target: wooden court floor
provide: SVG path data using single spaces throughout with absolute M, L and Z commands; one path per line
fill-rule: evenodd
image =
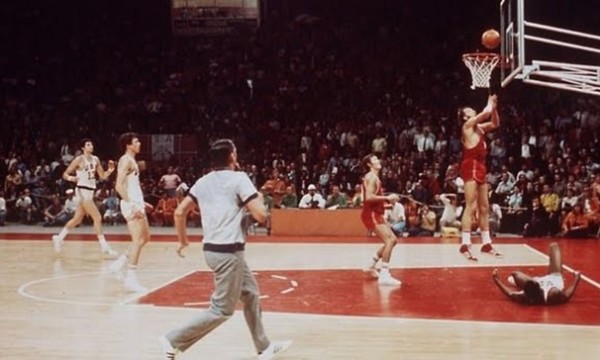
M 289 359 L 598 359 L 600 351 L 600 240 L 560 240 L 565 266 L 564 273 L 566 284 L 570 283 L 573 269 L 582 271 L 584 279 L 570 304 L 552 307 L 528 307 L 512 303 L 497 290 L 491 280 L 492 269 L 497 267 L 504 276 L 516 268 L 542 274 L 547 263 L 545 252 L 551 239 L 499 238 L 497 247 L 507 255 L 502 260 L 480 256 L 480 263 L 471 264 L 458 255 L 456 239 L 424 238 L 400 239 L 392 260 L 392 273 L 403 281 L 401 288 L 381 288 L 360 271 L 379 244 L 374 238 L 318 238 L 253 236 L 247 249 L 246 259 L 255 271 L 263 296 L 264 322 L 270 339 L 293 339 L 293 346 L 278 358 Z M 68 237 L 61 254 L 53 254 L 49 228 L 11 226 L 0 228 L 0 301 L 1 331 L 0 359 L 161 359 L 156 337 L 182 323 L 206 306 L 212 287 L 212 278 L 204 262 L 198 237 L 183 260 L 175 255 L 176 244 L 172 229 L 153 228 L 153 241 L 143 252 L 138 273 L 141 282 L 151 290 L 141 295 L 123 293 L 120 282 L 105 271 L 110 261 L 102 259 L 90 227 L 82 227 Z M 184 359 L 256 359 L 242 313 L 237 312 L 232 318 L 180 357 Z M 107 240 L 119 251 L 128 245 L 125 227 L 106 227 Z

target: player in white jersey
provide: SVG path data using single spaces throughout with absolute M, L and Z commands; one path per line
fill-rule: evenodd
M 141 145 L 138 136 L 134 133 L 129 132 L 121 135 L 119 142 L 125 154 L 119 159 L 117 171 L 117 179 L 115 184 L 115 188 L 121 198 L 120 206 L 122 215 L 126 219 L 128 228 L 132 241 L 129 249 L 110 265 L 109 270 L 114 273 L 119 274 L 127 264 L 127 268 L 124 280 L 124 286 L 125 290 L 133 292 L 145 292 L 148 290 L 140 284 L 137 278 L 136 271 L 142 248 L 150 239 L 149 225 L 145 210 L 146 205 L 144 200 L 139 178 L 140 169 L 136 161 L 135 156 L 140 153 Z
M 202 217 L 204 255 L 207 265 L 213 270 L 215 287 L 209 308 L 192 318 L 189 323 L 170 332 L 161 338 L 163 350 L 163 359 L 174 360 L 178 352 L 186 350 L 232 316 L 240 299 L 244 306 L 244 313 L 259 359 L 270 359 L 291 345 L 291 341 L 280 342 L 270 341 L 264 331 L 261 317 L 260 296 L 257 282 L 244 257 L 244 251 L 246 239 L 245 218 L 251 216 L 260 223 L 264 223 L 268 217 L 262 196 L 244 172 L 237 171 L 237 152 L 232 140 L 222 139 L 212 144 L 209 153 L 214 170 L 197 181 L 175 211 L 175 225 L 180 245 L 176 252 L 182 257 L 182 252 L 188 245 L 186 230 L 186 221 L 188 213 L 198 204 Z
M 560 250 L 558 244 L 555 242 L 550 245 L 549 256 L 549 266 L 547 275 L 539 277 L 532 277 L 522 272 L 518 271 L 513 272 L 508 278 L 508 282 L 512 285 L 517 288 L 517 292 L 500 281 L 497 268 L 493 271 L 493 280 L 503 293 L 516 302 L 533 305 L 553 305 L 566 303 L 573 295 L 581 277 L 579 272 L 574 273 L 575 279 L 569 287 L 565 289 L 562 273 L 562 263 Z
M 108 163 L 108 171 L 104 170 L 98 158 L 93 154 L 94 148 L 92 140 L 86 138 L 81 141 L 82 154 L 74 158 L 62 175 L 64 180 L 76 183 L 75 195 L 78 206 L 72 219 L 68 221 L 59 234 L 52 236 L 54 248 L 57 253 L 61 252 L 62 245 L 68 232 L 80 224 L 86 214 L 90 215 L 93 221 L 93 226 L 103 253 L 108 258 L 114 258 L 118 255 L 107 243 L 103 234 L 102 223 L 102 217 L 94 201 L 94 194 L 96 189 L 97 175 L 103 180 L 107 179 L 115 169 L 115 165 L 111 159 Z

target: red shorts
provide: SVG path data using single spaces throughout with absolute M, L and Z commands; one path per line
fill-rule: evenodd
M 372 230 L 376 227 L 374 226 L 381 224 L 385 224 L 385 220 L 383 215 L 384 214 L 375 212 L 368 211 L 366 212 L 362 212 L 361 215 L 361 219 L 367 230 Z
M 486 183 L 486 164 L 474 159 L 467 159 L 462 162 L 460 171 L 460 175 L 464 182 L 474 180 L 481 185 Z

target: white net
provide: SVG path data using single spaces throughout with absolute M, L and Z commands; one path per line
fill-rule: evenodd
M 464 54 L 462 58 L 464 63 L 469 69 L 472 76 L 472 82 L 471 89 L 480 88 L 489 88 L 491 75 L 499 60 L 499 55 L 492 53 L 476 53 L 472 54 Z

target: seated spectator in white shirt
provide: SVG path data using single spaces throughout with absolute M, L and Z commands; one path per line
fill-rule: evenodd
M 390 208 L 387 208 L 384 215 L 385 219 L 390 223 L 392 230 L 396 236 L 400 236 L 405 232 L 406 228 L 406 220 L 405 209 L 402 203 L 396 200 L 392 200 Z
M 15 208 L 16 208 L 20 218 L 21 222 L 26 223 L 31 223 L 34 221 L 34 217 L 36 209 L 31 198 L 29 189 L 22 190 L 21 196 L 17 200 L 15 204 Z
M 307 189 L 308 193 L 304 195 L 301 199 L 299 204 L 299 208 L 306 209 L 323 209 L 325 206 L 325 200 L 321 194 L 317 192 L 316 186 L 314 184 L 310 184 Z
M 458 205 L 456 194 L 445 194 L 440 194 L 440 199 L 444 205 L 444 209 L 441 217 L 439 223 L 441 229 L 448 227 L 457 229 L 461 229 L 461 221 L 458 220 L 457 203 Z

